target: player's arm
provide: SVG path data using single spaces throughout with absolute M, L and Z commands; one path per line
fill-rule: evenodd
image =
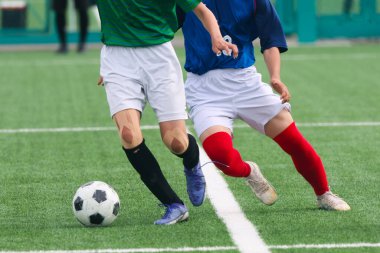
M 238 49 L 236 45 L 230 43 L 225 41 L 222 36 L 216 19 L 212 12 L 202 3 L 199 3 L 195 8 L 193 11 L 201 21 L 204 26 L 209 33 L 210 33 L 212 44 L 212 50 L 218 55 L 224 50 L 227 52 L 232 52 L 233 57 L 236 58 L 238 55 Z
M 284 103 L 289 101 L 291 97 L 290 93 L 286 85 L 281 81 L 280 72 L 281 65 L 280 52 L 278 48 L 276 47 L 272 47 L 267 49 L 263 52 L 265 62 L 270 76 L 270 83 L 274 90 L 280 94 L 282 102 Z
M 270 83 L 275 91 L 280 94 L 283 103 L 290 101 L 290 94 L 286 85 L 281 81 L 280 74 L 280 53 L 287 51 L 287 45 L 283 29 L 277 14 L 273 6 L 269 0 L 256 0 L 255 24 L 260 40 L 262 54 L 263 53 L 265 62 L 270 76 Z

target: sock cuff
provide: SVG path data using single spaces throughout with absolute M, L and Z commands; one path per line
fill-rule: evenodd
M 193 168 L 198 164 L 199 160 L 199 150 L 197 142 L 195 138 L 190 134 L 188 134 L 188 139 L 189 141 L 188 146 L 184 153 L 180 154 L 177 154 L 175 155 L 183 159 L 183 165 L 186 167 L 184 168 L 191 169 Z
M 189 153 L 192 152 L 193 149 L 195 145 L 197 145 L 195 138 L 190 134 L 188 134 L 188 146 L 186 150 L 181 154 L 172 153 L 174 154 L 178 157 L 183 158 Z
M 273 139 L 275 142 L 280 143 L 288 139 L 287 137 L 292 135 L 297 131 L 298 133 L 298 128 L 296 127 L 295 122 L 292 122 L 289 126 L 275 137 Z
M 215 140 L 219 140 L 223 139 L 225 142 L 228 141 L 232 141 L 231 135 L 226 132 L 220 131 L 222 132 L 217 132 L 209 136 L 204 140 L 202 144 L 204 147 L 207 146 L 212 145 L 212 144 Z
M 145 143 L 145 139 L 143 139 L 141 143 L 135 147 L 130 149 L 128 149 L 123 146 L 122 147 L 122 148 L 127 155 L 132 154 L 133 154 L 137 151 L 142 148 L 145 148 L 146 147 Z

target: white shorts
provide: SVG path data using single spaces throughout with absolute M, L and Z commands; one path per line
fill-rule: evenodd
M 154 111 L 159 122 L 183 119 L 187 119 L 186 106 L 182 70 L 179 62 L 171 43 L 168 42 L 163 44 L 154 46 L 133 48 L 133 47 L 102 46 L 101 55 L 100 74 L 103 78 L 111 116 L 120 111 L 127 109 L 135 109 L 143 112 L 147 100 Z
M 238 119 L 242 120 L 265 135 L 264 128 L 266 123 L 280 112 L 284 108 L 290 111 L 290 103 L 282 104 L 281 100 L 279 95 L 275 94 L 270 86 L 262 82 L 261 78 L 261 74 L 257 73 L 256 68 L 253 66 L 245 69 L 219 69 L 210 71 L 202 75 L 197 75 L 192 73 L 188 73 L 185 85 L 185 90 L 189 113 L 198 136 L 199 136 L 208 128 L 216 125 L 228 128 L 233 132 L 233 120 Z

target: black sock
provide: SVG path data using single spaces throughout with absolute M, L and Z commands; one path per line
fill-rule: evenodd
M 136 147 L 132 149 L 125 149 L 123 146 L 123 149 L 129 160 L 132 165 L 139 174 L 141 179 L 144 183 L 155 196 L 160 200 L 162 204 L 183 203 L 181 200 L 170 186 L 163 174 L 157 161 L 149 149 L 145 144 L 145 139 L 143 142 Z
M 198 164 L 199 160 L 199 148 L 195 139 L 192 135 L 188 134 L 189 144 L 187 149 L 184 153 L 179 155 L 177 154 L 178 157 L 183 158 L 183 164 L 186 169 L 191 169 L 193 168 Z

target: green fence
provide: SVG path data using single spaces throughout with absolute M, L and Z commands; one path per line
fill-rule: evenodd
M 276 0 L 274 3 L 284 26 L 285 31 L 288 35 L 293 34 L 298 35 L 299 42 L 313 42 L 319 39 L 348 38 L 355 38 L 362 37 L 366 38 L 375 37 L 380 37 L 380 0 Z
M 314 42 L 319 39 L 349 38 L 366 37 L 364 38 L 376 37 L 380 37 L 380 0 L 271 0 L 276 8 L 287 35 L 298 35 L 298 40 L 302 43 L 307 43 Z M 54 13 L 50 7 L 50 0 L 0 0 L 0 44 L 41 43 L 57 43 L 57 38 L 54 23 Z M 76 20 L 76 15 L 73 6 L 73 1 L 69 0 L 69 5 L 67 13 L 68 27 L 68 42 L 76 42 L 78 38 Z M 88 37 L 88 42 L 98 42 L 100 37 L 99 34 L 99 25 L 95 14 L 96 10 L 90 10 L 90 31 Z
M 58 41 L 55 29 L 54 17 L 54 13 L 51 8 L 51 0 L 0 0 L 0 44 L 18 44 L 33 43 L 37 44 L 50 43 L 55 43 Z M 67 12 L 67 38 L 69 43 L 76 42 L 78 39 L 76 14 L 73 5 L 73 1 L 69 0 L 69 4 Z M 99 32 L 99 24 L 93 9 L 91 7 L 89 11 L 90 21 L 90 27 L 88 37 L 88 42 L 99 42 L 100 35 Z

